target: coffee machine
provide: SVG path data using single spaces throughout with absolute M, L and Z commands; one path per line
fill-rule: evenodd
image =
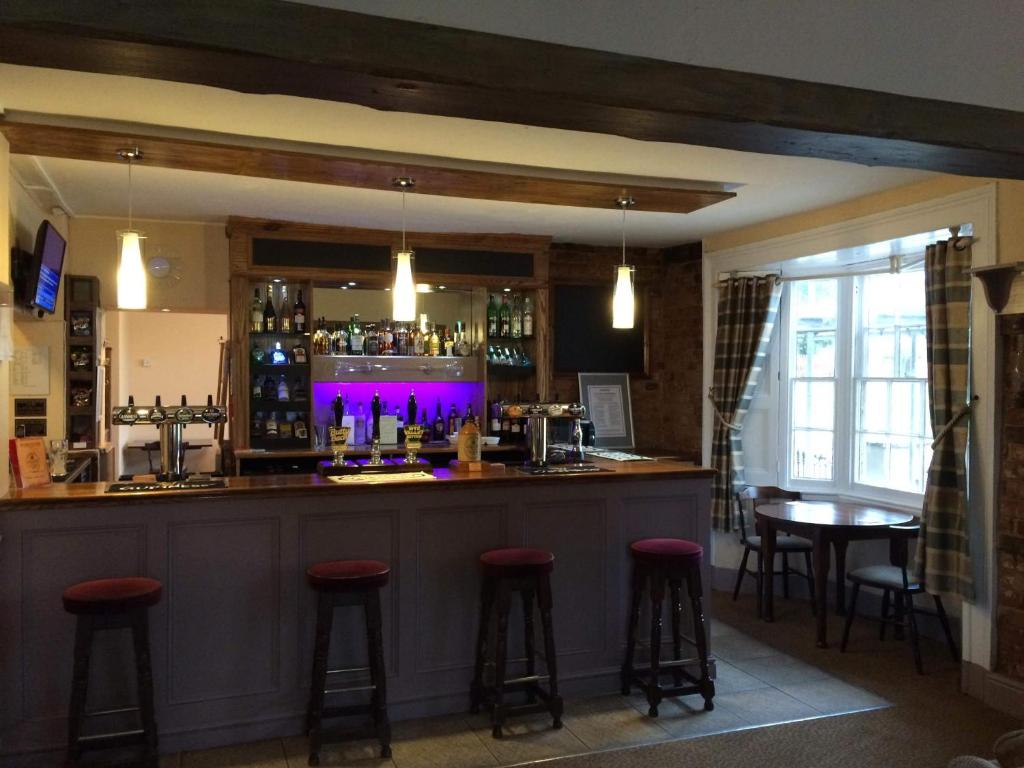
M 185 467 L 185 442 L 183 438 L 184 427 L 194 424 L 205 424 L 209 426 L 226 421 L 227 411 L 226 406 L 214 404 L 212 396 L 208 396 L 206 406 L 202 408 L 190 407 L 183 394 L 179 407 L 162 407 L 160 395 L 156 397 L 154 406 L 136 406 L 132 395 L 128 397 L 128 405 L 112 408 L 112 422 L 116 425 L 130 426 L 138 424 L 157 425 L 160 431 L 160 472 L 157 476 L 158 481 L 182 481 L 187 479 L 188 474 Z
M 537 402 L 502 402 L 501 407 L 501 416 L 513 419 L 526 419 L 526 433 L 530 454 L 529 460 L 524 470 L 534 473 L 544 473 L 550 469 L 552 454 L 550 450 L 551 425 L 552 421 L 568 421 L 571 449 L 564 455 L 564 461 L 559 468 L 560 472 L 581 471 L 591 471 L 597 467 L 585 464 L 584 445 L 584 433 L 582 422 L 586 415 L 586 408 L 581 403 Z

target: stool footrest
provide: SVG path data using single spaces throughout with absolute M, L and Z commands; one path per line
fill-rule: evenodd
M 139 712 L 140 708 L 136 706 L 131 706 L 129 707 L 117 708 L 105 710 L 100 710 L 83 713 L 88 717 L 97 717 L 134 712 Z
M 361 692 L 372 691 L 376 689 L 376 686 L 372 684 L 365 684 L 367 685 L 345 687 L 341 688 L 334 688 L 326 689 L 322 692 L 326 695 L 331 695 L 345 693 Z
M 349 717 L 359 715 L 368 715 L 372 714 L 372 706 L 363 704 L 355 705 L 333 706 L 325 706 L 321 715 L 324 718 L 328 718 Z
M 78 739 L 76 746 L 80 749 L 97 749 L 127 746 L 144 743 L 144 729 L 134 729 L 127 731 L 105 734 L 98 734 L 83 736 Z
M 329 675 L 333 674 L 356 673 L 367 673 L 371 672 L 371 667 L 353 667 L 351 668 L 346 668 L 330 669 L 325 673 Z
M 702 694 L 702 688 L 699 681 L 691 678 L 691 684 L 678 686 L 652 686 L 649 681 L 638 678 L 633 678 L 632 683 L 646 693 L 650 690 L 654 689 L 658 690 L 660 697 L 665 698 L 684 695 L 695 695 Z

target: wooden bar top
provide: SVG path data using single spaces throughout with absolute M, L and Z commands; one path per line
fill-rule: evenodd
M 459 486 L 474 487 L 483 484 L 499 486 L 532 486 L 538 483 L 581 483 L 668 479 L 711 478 L 716 472 L 712 469 L 670 460 L 623 462 L 594 459 L 592 463 L 605 471 L 575 474 L 530 475 L 517 472 L 513 466 L 508 466 L 505 472 L 457 473 L 445 468 L 434 468 L 432 481 L 397 475 L 385 482 L 369 483 L 341 483 L 313 474 L 227 477 L 225 488 L 107 493 L 108 483 L 55 484 L 43 487 L 12 490 L 0 499 L 0 512 L 30 509 L 48 509 L 57 507 L 164 503 L 236 497 L 240 495 L 277 496 L 296 496 L 325 493 L 364 493 L 406 491 L 426 492 L 434 488 Z

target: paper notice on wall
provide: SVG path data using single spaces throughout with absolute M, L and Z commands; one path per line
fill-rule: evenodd
M 12 395 L 49 395 L 49 382 L 50 372 L 48 347 L 24 347 L 15 349 L 11 367 L 10 387 Z
M 622 387 L 618 385 L 589 385 L 587 388 L 590 418 L 597 432 L 602 438 L 622 438 L 627 436 L 624 403 L 623 404 L 624 392 Z

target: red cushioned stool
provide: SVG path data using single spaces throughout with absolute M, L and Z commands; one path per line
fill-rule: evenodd
M 657 717 L 659 704 L 665 697 L 698 694 L 704 697 L 704 710 L 713 710 L 714 684 L 710 677 L 705 623 L 702 606 L 701 563 L 703 551 L 701 545 L 681 539 L 657 538 L 637 541 L 630 546 L 633 564 L 631 612 L 628 625 L 626 657 L 621 671 L 621 693 L 628 696 L 634 684 L 644 691 L 648 700 L 650 716 Z M 651 602 L 650 667 L 634 668 L 634 657 L 640 610 L 645 586 L 649 589 Z M 660 658 L 662 621 L 661 614 L 666 581 L 670 590 L 672 614 L 673 660 L 662 662 Z M 692 612 L 693 638 L 681 635 L 681 585 L 686 582 Z M 697 660 L 682 658 L 682 639 L 697 649 Z M 660 676 L 669 672 L 673 675 L 673 686 L 661 687 Z M 696 677 L 686 669 L 695 665 L 699 666 L 700 676 Z
M 552 604 L 550 578 L 554 562 L 554 555 L 543 550 L 520 548 L 486 551 L 480 558 L 482 574 L 481 608 L 474 676 L 471 686 L 471 711 L 477 713 L 483 703 L 490 707 L 492 715 L 492 737 L 501 739 L 503 726 L 506 716 L 546 711 L 552 716 L 554 728 L 562 728 L 563 701 L 558 692 L 556 656 L 552 624 Z M 507 663 L 508 627 L 511 604 L 511 594 L 514 590 L 520 592 L 523 605 L 525 629 L 525 675 L 507 680 Z M 497 623 L 493 685 L 484 685 L 484 675 L 491 616 L 496 601 L 497 605 Z M 541 619 L 547 675 L 537 675 L 533 606 L 536 597 Z M 527 698 L 525 704 L 511 705 L 505 704 L 505 693 L 524 690 Z M 546 677 L 548 685 L 547 691 L 539 685 Z
M 162 586 L 158 580 L 141 577 L 129 577 L 97 580 L 79 583 L 66 589 L 62 597 L 65 610 L 77 617 L 76 625 L 73 673 L 68 722 L 67 765 L 76 766 L 84 750 L 120 747 L 140 743 L 143 747 L 142 765 L 155 768 L 158 763 L 157 739 L 148 633 L 148 608 L 160 601 Z M 137 681 L 138 706 L 133 708 L 91 712 L 85 710 L 87 696 L 92 639 L 95 631 L 131 628 L 133 639 Z M 141 729 L 117 733 L 81 736 L 86 717 L 125 713 L 136 710 L 140 713 Z
M 387 564 L 372 560 L 345 560 L 317 563 L 307 569 L 307 581 L 318 594 L 318 604 L 311 687 L 306 722 L 309 739 L 309 766 L 319 765 L 320 753 L 326 735 L 331 741 L 375 737 L 380 741 L 382 759 L 391 757 L 391 730 L 387 711 L 386 674 L 384 662 L 380 589 L 388 583 L 390 570 Z M 363 606 L 368 646 L 369 667 L 328 670 L 328 657 L 335 608 L 341 606 Z M 324 706 L 325 695 L 366 690 L 365 684 L 325 690 L 328 674 L 370 673 L 371 699 L 369 705 Z M 340 733 L 324 734 L 322 719 L 369 714 L 373 722 L 368 728 Z

